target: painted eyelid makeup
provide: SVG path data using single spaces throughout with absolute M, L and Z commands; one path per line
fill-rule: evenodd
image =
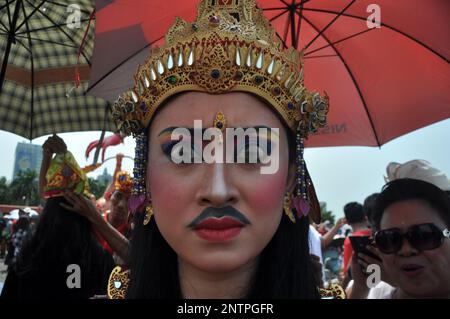
M 174 145 L 186 139 L 190 138 L 192 139 L 194 135 L 194 128 L 185 128 L 190 132 L 190 136 L 180 135 L 178 140 L 172 140 L 172 132 L 176 129 L 181 127 L 168 127 L 160 132 L 158 135 L 163 152 L 167 154 L 172 149 Z M 249 128 L 253 128 L 257 130 L 262 129 L 267 129 L 267 134 L 259 134 L 259 132 L 254 136 L 250 135 L 254 141 L 255 137 L 258 141 L 265 140 L 265 145 L 268 145 L 269 152 L 276 144 L 273 139 L 273 136 L 277 140 L 279 140 L 279 136 L 277 132 L 273 130 L 269 127 L 262 125 L 257 126 L 242 128 L 245 130 Z M 247 139 L 244 139 L 244 143 L 236 144 L 235 146 L 238 151 L 241 151 L 243 147 L 255 144 L 254 142 L 247 142 Z M 202 147 L 209 142 L 210 141 L 202 141 Z M 202 129 L 202 137 L 205 130 L 206 129 Z M 196 145 L 194 145 L 193 150 L 196 151 Z
M 270 155 L 273 147 L 274 142 L 270 140 L 269 140 L 265 142 L 266 148 L 261 147 L 261 143 L 258 143 L 253 141 L 242 143 L 241 144 L 236 146 L 236 154 L 239 154 L 241 151 L 246 150 L 251 150 L 250 146 L 256 146 L 256 150 L 260 150 L 264 151 L 265 155 Z
M 261 134 L 258 132 L 255 137 L 255 135 L 250 135 L 250 139 L 238 140 L 239 144 L 236 145 L 236 150 L 241 152 L 242 148 L 246 147 L 250 145 L 257 145 L 257 147 L 261 149 L 261 145 L 267 145 L 268 152 L 266 153 L 271 153 L 271 149 L 275 148 L 278 144 L 274 141 L 279 141 L 279 136 L 276 131 L 271 130 L 269 127 L 263 126 L 256 126 L 252 128 L 256 128 L 254 129 L 266 128 L 267 130 L 267 134 Z M 265 143 L 261 143 L 261 141 L 263 142 Z
M 172 152 L 174 147 L 176 146 L 180 147 L 188 142 L 186 141 L 193 137 L 192 136 L 182 135 L 183 134 L 178 135 L 178 140 L 172 140 L 172 131 L 178 127 L 170 127 L 163 130 L 158 136 L 160 143 L 161 149 L 168 159 L 172 161 Z M 194 156 L 194 153 L 198 153 L 198 148 L 192 141 L 189 143 L 192 151 L 192 156 Z M 193 133 L 193 128 L 192 131 Z

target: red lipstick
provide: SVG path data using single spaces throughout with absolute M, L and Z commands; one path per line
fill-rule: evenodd
M 199 223 L 194 229 L 194 232 L 201 238 L 208 241 L 215 242 L 220 242 L 230 240 L 238 236 L 245 224 L 236 219 L 227 216 L 220 218 L 208 218 Z

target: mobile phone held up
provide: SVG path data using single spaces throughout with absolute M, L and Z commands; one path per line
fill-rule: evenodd
M 379 257 L 370 252 L 366 247 L 366 246 L 371 244 L 372 241 L 369 236 L 349 236 L 350 241 L 355 254 L 362 253 L 371 257 L 379 261 L 381 261 Z

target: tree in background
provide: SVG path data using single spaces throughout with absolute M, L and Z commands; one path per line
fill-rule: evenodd
M 327 220 L 331 222 L 331 224 L 335 224 L 335 217 L 332 211 L 328 211 L 326 206 L 328 205 L 324 202 L 320 202 L 321 217 L 322 221 L 326 221 Z
M 102 196 L 108 185 L 108 181 L 106 180 L 102 180 L 100 181 L 89 177 L 88 179 L 89 183 L 89 187 L 92 194 L 98 199 Z
M 18 172 L 14 179 L 9 186 L 9 199 L 10 200 L 6 199 L 6 204 L 20 205 L 31 206 L 38 206 L 41 201 L 39 193 L 38 182 L 38 174 L 34 171 L 28 170 Z
M 10 198 L 10 192 L 9 185 L 8 185 L 6 177 L 1 177 L 0 180 L 0 203 L 3 204 L 9 202 Z

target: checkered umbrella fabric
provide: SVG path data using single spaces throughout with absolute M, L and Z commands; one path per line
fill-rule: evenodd
M 94 5 L 92 1 L 86 0 L 71 1 L 3 0 L 0 4 L 0 63 L 2 67 L 2 76 L 0 80 L 0 129 L 14 133 L 29 139 L 33 139 L 40 136 L 55 133 L 97 130 L 115 131 L 115 126 L 110 117 L 109 104 L 103 99 L 85 94 L 90 74 L 90 60 L 93 50 L 95 22 L 93 18 Z M 76 79 L 77 73 L 79 77 L 78 86 Z

